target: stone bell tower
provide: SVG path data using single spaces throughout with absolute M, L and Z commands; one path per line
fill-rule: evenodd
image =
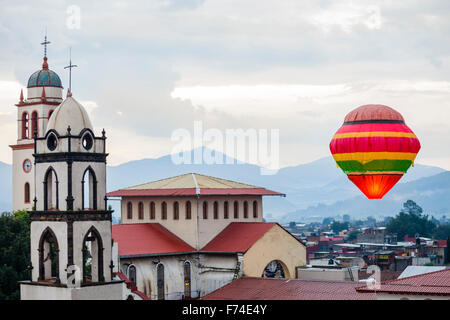
M 106 138 L 104 130 L 101 136 L 96 136 L 87 113 L 81 104 L 73 98 L 70 90 L 66 99 L 55 109 L 50 118 L 44 136 L 34 136 L 35 187 L 34 210 L 30 211 L 31 227 L 31 281 L 21 282 L 21 299 L 122 299 L 122 282 L 113 280 L 112 246 L 111 231 L 111 211 L 107 210 L 106 197 Z

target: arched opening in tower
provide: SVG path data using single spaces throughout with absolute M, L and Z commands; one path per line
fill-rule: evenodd
M 83 242 L 82 250 L 83 256 L 83 283 L 100 282 L 104 282 L 103 263 L 103 250 L 104 250 L 101 236 L 95 227 L 91 227 L 84 237 Z
M 85 171 L 83 175 L 82 184 L 82 204 L 83 210 L 97 210 L 97 181 L 95 173 L 91 167 L 88 167 Z
M 56 236 L 52 230 L 48 226 L 43 232 L 40 239 L 39 244 L 39 281 L 52 282 L 59 283 L 59 247 L 58 242 Z
M 55 171 L 51 166 L 47 171 L 45 175 L 44 184 L 44 210 L 51 210 L 58 209 L 58 179 Z

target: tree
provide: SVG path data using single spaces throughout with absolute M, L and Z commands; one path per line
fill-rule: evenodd
M 445 224 L 438 226 L 433 234 L 433 238 L 439 240 L 447 240 L 450 236 L 450 224 Z
M 336 233 L 337 233 L 344 230 L 348 229 L 349 225 L 348 222 L 343 222 L 335 221 L 331 224 L 331 228 L 335 234 Z
M 29 216 L 26 211 L 18 211 L 12 214 L 10 213 L 2 213 L 0 216 L 0 300 L 16 300 L 20 298 L 20 290 L 18 281 L 29 279 L 30 277 L 28 266 L 30 259 L 30 239 Z
M 361 231 L 355 230 L 353 230 L 348 233 L 347 241 L 351 241 L 355 240 L 360 232 Z
M 428 215 L 423 215 L 422 212 L 423 212 L 422 208 L 413 201 L 409 200 L 403 204 L 403 207 L 399 214 L 388 223 L 386 227 L 388 232 L 393 233 L 397 233 L 397 239 L 403 239 L 405 235 L 412 237 L 417 233 L 425 237 L 431 237 L 436 227 L 436 226 L 432 221 L 428 219 Z
M 326 217 L 328 218 L 324 218 L 322 224 L 322 225 L 326 225 L 327 226 L 333 222 L 335 220 L 331 217 Z

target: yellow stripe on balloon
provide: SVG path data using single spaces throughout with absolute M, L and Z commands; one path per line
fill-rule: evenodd
M 393 152 L 356 152 L 354 153 L 343 153 L 333 154 L 335 161 L 357 161 L 363 164 L 367 163 L 374 160 L 407 160 L 414 161 L 417 154 L 415 153 Z
M 369 137 L 399 137 L 414 138 L 418 139 L 414 133 L 400 132 L 354 132 L 352 133 L 348 133 L 334 134 L 333 139 L 350 138 Z

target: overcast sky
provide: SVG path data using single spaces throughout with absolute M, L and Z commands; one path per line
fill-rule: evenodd
M 78 65 L 73 74 L 73 96 L 87 108 L 98 135 L 103 127 L 108 134 L 109 164 L 169 154 L 175 144 L 170 139 L 173 131 L 180 128 L 192 130 L 196 120 L 202 120 L 205 128 L 280 129 L 280 165 L 285 166 L 309 162 L 330 155 L 328 143 L 348 112 L 361 105 L 375 103 L 391 106 L 403 114 L 409 127 L 416 133 L 422 145 L 416 162 L 450 169 L 450 1 L 412 1 L 238 0 L 71 1 L 0 1 L 0 161 L 11 163 L 12 155 L 8 145 L 15 143 L 17 102 L 21 88 L 25 88 L 29 76 L 42 66 L 43 49 L 41 45 L 46 27 L 51 44 L 48 49 L 49 67 L 58 73 L 67 89 L 68 75 L 64 67 L 68 62 L 68 48 L 72 46 L 72 61 Z M 81 8 L 80 28 L 68 28 L 67 23 L 71 16 L 67 9 L 74 4 Z

